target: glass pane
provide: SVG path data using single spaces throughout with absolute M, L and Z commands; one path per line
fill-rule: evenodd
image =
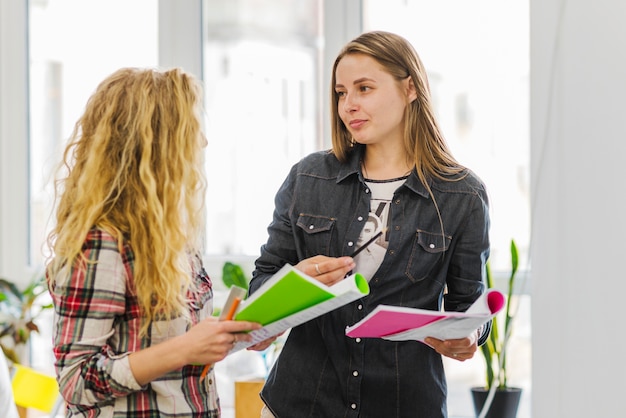
M 209 0 L 204 3 L 206 31 L 204 69 L 207 121 L 206 131 L 208 140 L 206 164 L 208 180 L 207 209 L 207 254 L 232 254 L 256 256 L 267 237 L 266 228 L 272 217 L 274 195 L 293 164 L 303 156 L 315 150 L 320 138 L 320 80 L 319 65 L 321 49 L 320 15 L 321 0 L 292 1 L 286 0 L 245 1 Z
M 53 195 L 50 180 L 51 171 L 60 157 L 59 153 L 70 134 L 87 101 L 99 82 L 118 68 L 129 66 L 153 67 L 157 65 L 158 51 L 157 22 L 158 2 L 150 0 L 31 0 L 29 4 L 30 90 L 30 119 L 31 257 L 33 265 L 42 265 L 42 244 L 48 225 Z
M 157 15 L 157 1 L 149 0 L 29 0 L 30 93 L 30 193 L 31 213 L 30 217 L 31 261 L 34 266 L 41 266 L 43 262 L 42 246 L 51 218 L 53 192 L 50 177 L 60 157 L 60 153 L 89 97 L 104 78 L 119 68 L 128 66 L 145 67 L 156 67 L 158 58 Z M 40 369 L 54 374 L 51 343 L 52 331 L 49 326 L 40 326 L 40 333 L 32 333 L 32 359 L 32 363 Z M 39 324 L 51 323 L 51 311 L 46 311 L 38 320 Z
M 528 269 L 528 250 L 530 231 L 529 152 L 529 24 L 528 0 L 505 2 L 494 0 L 447 0 L 391 0 L 387 1 L 363 0 L 364 30 L 387 30 L 404 36 L 414 45 L 428 71 L 432 96 L 443 131 L 457 159 L 477 173 L 486 182 L 491 204 L 491 229 L 492 253 L 490 261 L 494 273 L 510 271 L 510 239 L 516 239 L 520 252 L 520 269 Z M 530 310 L 529 295 L 524 295 L 519 300 L 515 327 L 511 339 L 507 361 L 511 379 L 508 383 L 524 388 L 518 418 L 530 417 Z M 474 416 L 470 387 L 484 385 L 484 360 L 478 352 L 474 359 L 464 364 L 444 358 L 449 388 L 448 408 L 450 416 Z
M 432 95 L 443 131 L 457 159 L 475 171 L 486 182 L 491 202 L 491 231 L 492 251 L 490 262 L 495 270 L 506 270 L 510 263 L 509 241 L 514 238 L 520 250 L 520 266 L 526 269 L 530 229 L 529 150 L 529 11 L 528 0 L 505 2 L 494 0 L 451 0 L 443 2 L 435 0 L 394 0 L 386 1 L 364 0 L 364 30 L 388 30 L 402 35 L 412 42 L 428 71 Z

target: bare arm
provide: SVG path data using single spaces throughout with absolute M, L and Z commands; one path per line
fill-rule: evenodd
M 206 319 L 199 323 L 186 333 L 140 351 L 130 354 L 129 359 L 130 367 L 135 378 L 140 385 L 144 385 L 171 371 L 182 367 L 188 364 L 210 364 L 224 359 L 236 341 L 248 341 L 251 337 L 243 332 L 260 328 L 260 324 L 244 321 L 219 321 L 214 317 Z

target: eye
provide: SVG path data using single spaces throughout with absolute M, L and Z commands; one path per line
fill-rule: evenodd
M 345 92 L 343 91 L 336 91 L 336 95 L 340 98 L 345 96 Z
M 371 90 L 371 87 L 369 86 L 363 85 L 359 87 L 359 91 L 363 92 L 367 92 L 367 91 Z

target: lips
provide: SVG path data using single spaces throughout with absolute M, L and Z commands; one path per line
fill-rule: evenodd
M 358 119 L 356 119 L 349 122 L 349 126 L 354 129 L 357 129 L 363 126 L 366 122 L 366 120 Z

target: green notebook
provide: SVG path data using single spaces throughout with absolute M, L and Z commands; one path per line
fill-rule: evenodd
M 335 297 L 328 287 L 314 279 L 296 270 L 291 265 L 286 265 L 246 300 L 242 302 L 238 311 L 235 315 L 235 320 L 248 320 L 266 325 L 274 322 Z M 364 285 L 367 289 L 367 281 Z

